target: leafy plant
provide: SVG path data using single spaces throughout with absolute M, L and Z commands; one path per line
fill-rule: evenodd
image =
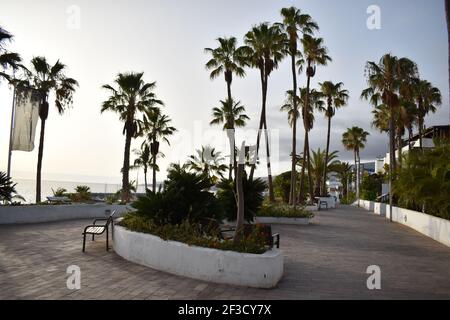
M 9 176 L 4 172 L 0 172 L 0 201 L 2 201 L 6 203 L 11 203 L 13 199 L 19 199 L 24 201 L 24 198 L 17 194 L 15 187 L 17 184 L 13 182 Z
M 75 193 L 70 194 L 69 196 L 72 202 L 87 202 L 91 201 L 91 198 L 90 187 L 86 186 L 77 186 L 75 189 Z
M 399 205 L 413 210 L 422 211 L 426 213 L 447 219 L 450 219 L 450 142 L 442 140 L 442 141 L 435 140 L 435 149 L 419 150 L 414 150 L 405 157 L 405 162 L 401 170 L 397 175 L 397 179 L 393 186 L 394 195 L 398 197 Z
M 59 187 L 55 190 L 52 189 L 52 190 L 54 197 L 61 197 L 68 196 L 68 193 L 66 189 L 61 187 Z
M 363 177 L 361 184 L 361 199 L 372 201 L 375 201 L 377 197 L 381 195 L 382 188 L 382 184 L 384 180 L 384 179 L 383 175 L 374 174 L 370 175 L 366 173 Z
M 251 222 L 263 203 L 264 198 L 263 194 L 267 187 L 266 183 L 260 178 L 251 180 L 244 176 L 243 180 L 244 202 L 244 217 L 246 221 Z M 224 215 L 227 219 L 232 220 L 236 218 L 237 207 L 236 200 L 236 193 L 235 195 L 236 187 L 234 181 L 226 179 L 223 180 L 217 185 L 218 189 L 217 196 L 223 209 Z
M 298 207 L 294 209 L 293 206 L 288 205 L 284 204 L 271 204 L 267 205 L 263 205 L 257 213 L 257 216 L 264 217 L 277 217 L 300 218 L 311 218 L 315 215 L 313 213 L 308 211 L 303 208 L 298 208 Z
M 154 221 L 157 225 L 172 224 L 179 224 L 182 220 L 197 221 L 204 217 L 215 218 L 221 218 L 221 209 L 216 198 L 209 190 L 212 185 L 210 180 L 206 175 L 188 172 L 185 166 L 181 166 L 173 165 L 168 171 L 168 178 L 165 182 L 165 189 L 157 193 L 148 191 L 145 197 L 140 197 L 131 205 L 136 208 L 138 214 L 145 216 Z

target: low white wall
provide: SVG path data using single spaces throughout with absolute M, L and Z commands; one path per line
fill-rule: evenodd
M 267 224 L 278 224 L 297 225 L 308 225 L 310 221 L 310 218 L 298 218 L 278 217 L 255 217 L 255 221 L 256 223 Z
M 386 216 L 386 204 L 384 203 L 375 202 L 374 205 L 374 210 L 373 210 L 375 214 L 382 216 Z
M 153 235 L 130 231 L 120 226 L 114 226 L 113 240 L 115 252 L 127 260 L 162 271 L 205 281 L 261 288 L 273 288 L 282 277 L 284 267 L 283 256 L 280 250 L 274 249 L 263 254 L 250 254 L 197 247 L 173 241 L 166 241 Z
M 359 203 L 360 207 L 362 207 L 367 210 L 372 211 L 374 211 L 374 202 L 372 201 L 364 200 L 360 200 Z
M 13 224 L 36 223 L 75 219 L 96 218 L 105 217 L 105 210 L 118 210 L 115 216 L 119 216 L 127 211 L 132 210 L 131 207 L 123 205 L 109 205 L 100 203 L 98 204 L 79 204 L 57 205 L 32 205 L 10 206 L 0 206 L 0 224 Z
M 420 212 L 392 206 L 392 221 L 400 223 L 413 229 L 445 245 L 450 247 L 450 221 L 448 220 L 433 216 Z M 374 209 L 370 209 L 375 213 L 386 217 L 386 219 L 390 219 L 390 205 L 379 203 L 374 203 Z M 364 203 L 364 200 L 360 200 L 360 206 L 367 209 L 372 207 L 368 203 Z

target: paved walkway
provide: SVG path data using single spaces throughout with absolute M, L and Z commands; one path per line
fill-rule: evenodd
M 0 226 L 0 299 L 392 299 L 450 299 L 450 249 L 406 227 L 396 224 L 357 208 L 342 206 L 338 209 L 319 212 L 310 226 L 274 226 L 274 230 L 281 234 L 281 242 L 285 257 L 285 275 L 276 288 L 270 290 L 213 284 L 172 275 L 128 262 L 112 252 L 106 253 L 104 249 L 104 237 L 93 243 L 87 243 L 87 253 L 81 253 L 81 229 L 89 221 L 81 220 L 30 225 Z M 66 267 L 74 264 L 81 268 L 81 290 L 70 291 L 66 286 Z M 366 286 L 366 268 L 370 265 L 378 265 L 381 269 L 381 290 L 368 290 Z

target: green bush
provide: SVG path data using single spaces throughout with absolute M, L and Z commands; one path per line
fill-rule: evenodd
M 59 187 L 55 190 L 52 189 L 53 195 L 55 197 L 64 197 L 69 195 L 67 191 L 67 189 L 60 187 Z
M 350 191 L 349 192 L 346 197 L 341 198 L 340 201 L 341 204 L 349 204 L 347 205 L 354 203 L 356 200 L 356 194 L 354 192 Z
M 419 150 L 414 150 L 407 155 L 401 169 L 397 174 L 397 178 L 394 183 L 393 188 L 394 196 L 398 198 L 398 202 L 399 206 L 418 211 L 424 210 L 425 213 L 450 220 L 450 141 L 446 140 L 441 141 L 435 140 L 435 148 L 431 149 Z
M 259 209 L 261 208 L 264 198 L 263 194 L 267 187 L 266 183 L 261 179 L 250 180 L 245 176 L 243 180 L 244 204 L 244 217 L 247 222 L 251 222 Z M 217 185 L 218 189 L 217 196 L 223 209 L 224 215 L 228 220 L 232 221 L 236 219 L 237 208 L 235 192 L 236 189 L 234 181 L 224 179 Z
M 257 214 L 257 216 L 264 217 L 276 217 L 299 218 L 311 218 L 315 215 L 313 213 L 306 210 L 304 208 L 298 207 L 295 209 L 291 206 L 284 204 L 264 204 L 260 209 Z
M 75 189 L 75 193 L 69 194 L 69 198 L 70 198 L 72 202 L 90 202 L 91 200 L 91 198 L 90 187 L 86 186 L 77 186 Z
M 188 172 L 185 168 L 171 167 L 168 173 L 168 178 L 165 182 L 165 189 L 160 192 L 154 193 L 148 190 L 146 196 L 140 197 L 131 205 L 136 209 L 138 214 L 145 216 L 158 225 L 172 224 L 173 225 L 180 224 L 183 220 L 198 221 L 203 218 L 208 218 L 221 219 L 221 208 L 213 193 L 208 191 L 212 185 L 210 180 L 206 175 Z
M 360 194 L 361 199 L 371 201 L 375 201 L 377 197 L 381 195 L 382 188 L 382 184 L 384 180 L 384 176 L 382 175 L 374 174 L 370 175 L 368 174 L 364 174 L 360 187 L 361 191 L 361 196 Z
M 265 239 L 262 235 L 262 227 L 257 225 L 251 232 L 243 237 L 238 241 L 226 240 L 221 239 L 218 233 L 214 232 L 209 233 L 205 233 L 201 225 L 185 219 L 178 224 L 169 224 L 161 225 L 154 222 L 149 217 L 140 215 L 135 213 L 130 213 L 125 215 L 119 225 L 124 227 L 133 231 L 151 234 L 159 237 L 165 240 L 170 240 L 185 243 L 192 246 L 196 246 L 247 253 L 261 254 L 268 250 L 269 246 L 266 243 Z
M 17 184 L 13 182 L 9 176 L 4 172 L 0 172 L 0 201 L 7 203 L 12 203 L 13 198 L 14 199 L 18 199 L 24 201 L 24 198 L 18 195 L 17 194 L 15 187 Z
M 289 201 L 290 186 L 291 180 L 290 182 L 291 176 L 291 171 L 289 171 L 281 174 L 275 177 L 273 181 L 274 191 L 275 196 L 276 198 L 280 198 L 284 201 L 282 202 L 288 203 Z

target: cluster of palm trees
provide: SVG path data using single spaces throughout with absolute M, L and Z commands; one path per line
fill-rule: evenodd
M 389 174 L 391 186 L 402 165 L 403 134 L 408 131 L 409 139 L 408 148 L 411 149 L 411 138 L 414 126 L 417 126 L 419 133 L 419 146 L 422 150 L 422 135 L 424 128 L 424 118 L 428 113 L 436 111 L 436 107 L 442 103 L 441 92 L 428 81 L 420 78 L 417 65 L 414 61 L 404 57 L 400 58 L 391 54 L 385 54 L 378 63 L 371 61 L 367 62 L 365 71 L 367 79 L 368 88 L 362 91 L 361 97 L 369 101 L 374 108 L 373 112 L 374 116 L 373 125 L 377 127 L 380 131 L 389 133 L 390 160 L 389 165 Z M 392 193 L 390 193 L 390 203 L 392 206 Z
M 49 97 L 53 94 L 55 106 L 59 114 L 63 114 L 67 108 L 71 107 L 73 100 L 73 95 L 78 84 L 76 80 L 65 75 L 66 67 L 63 63 L 58 60 L 53 64 L 50 64 L 45 57 L 40 56 L 32 58 L 29 69 L 22 64 L 22 60 L 19 54 L 8 52 L 4 47 L 5 42 L 13 39 L 12 35 L 0 27 L 0 64 L 4 70 L 12 69 L 13 74 L 9 74 L 5 72 L 0 72 L 0 78 L 6 79 L 9 83 L 22 90 L 32 89 L 39 94 L 39 102 L 40 134 L 36 175 L 36 203 L 41 202 L 41 174 L 43 158 L 45 134 L 45 127 L 49 112 Z M 20 70 L 19 74 L 15 73 Z
M 130 191 L 131 185 L 129 178 L 131 141 L 139 137 L 144 137 L 145 139 L 141 145 L 141 149 L 135 151 L 138 157 L 134 162 L 133 168 L 140 166 L 144 168 L 145 188 L 147 191 L 147 172 L 148 168 L 152 168 L 152 191 L 156 192 L 156 173 L 159 169 L 157 163 L 157 158 L 164 156 L 159 147 L 161 141 L 169 143 L 168 137 L 175 133 L 177 129 L 170 125 L 171 119 L 162 112 L 163 102 L 157 98 L 156 94 L 153 92 L 156 86 L 156 82 L 145 82 L 143 78 L 144 74 L 143 72 L 118 73 L 113 85 L 103 85 L 103 88 L 110 92 L 109 98 L 102 103 L 101 112 L 108 111 L 112 111 L 118 113 L 121 121 L 124 122 L 123 133 L 125 136 L 125 142 L 122 172 L 122 192 L 121 197 L 123 202 L 129 202 L 131 195 Z
M 317 23 L 307 14 L 302 13 L 300 9 L 290 7 L 281 9 L 281 22 L 271 24 L 266 22 L 255 26 L 244 36 L 244 45 L 238 46 L 236 37 L 218 39 L 219 47 L 212 49 L 206 47 L 205 51 L 212 56 L 205 66 L 212 71 L 210 75 L 212 80 L 223 73 L 227 88 L 227 99 L 221 102 L 221 107 L 213 110 L 214 118 L 211 124 L 224 124 L 224 129 L 228 131 L 234 140 L 234 131 L 236 127 L 244 126 L 248 118 L 245 114 L 245 108 L 232 97 L 231 88 L 233 76 L 244 77 L 246 67 L 257 69 L 260 75 L 262 103 L 256 145 L 257 156 L 260 150 L 261 135 L 265 134 L 269 195 L 269 200 L 274 201 L 274 197 L 271 168 L 267 118 L 267 100 L 269 77 L 276 70 L 283 59 L 289 57 L 291 62 L 292 80 L 292 89 L 286 92 L 287 99 L 280 109 L 288 113 L 288 121 L 292 128 L 291 177 L 289 203 L 295 207 L 299 200 L 304 200 L 304 186 L 305 172 L 307 172 L 309 181 L 312 182 L 312 175 L 309 139 L 309 131 L 313 128 L 315 108 L 322 111 L 328 119 L 328 133 L 324 157 L 327 164 L 329 154 L 331 119 L 335 113 L 336 109 L 346 105 L 348 98 L 348 93 L 341 82 L 335 83 L 328 81 L 319 84 L 320 90 L 311 89 L 311 79 L 316 75 L 316 66 L 325 65 L 331 60 L 322 38 L 312 36 L 319 30 Z M 304 156 L 297 157 L 297 120 L 302 117 L 305 137 L 303 152 Z M 298 89 L 297 78 L 306 69 L 306 87 Z M 319 188 L 321 194 L 326 193 L 326 183 L 327 172 L 325 168 Z M 296 189 L 297 181 L 297 167 L 302 158 L 299 194 Z M 230 164 L 229 177 L 232 177 L 233 167 L 236 171 L 236 160 L 231 160 Z M 235 159 L 235 146 L 230 144 L 230 159 Z M 309 183 L 310 200 L 314 197 L 313 184 Z M 253 180 L 256 162 L 250 170 L 249 178 Z

